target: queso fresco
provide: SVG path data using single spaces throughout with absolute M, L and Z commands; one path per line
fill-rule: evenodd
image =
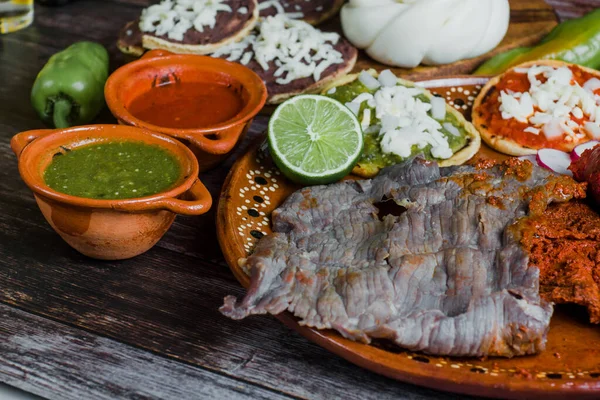
M 59 192 L 75 196 L 96 199 L 124 199 L 148 196 L 164 191 L 172 187 L 177 181 L 181 172 L 180 166 L 175 156 L 160 147 L 134 141 L 117 141 L 81 147 L 56 156 L 44 172 L 45 183 L 51 188 Z

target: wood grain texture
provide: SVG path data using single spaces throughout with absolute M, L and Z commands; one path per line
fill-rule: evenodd
M 162 373 L 153 376 L 153 369 L 167 373 L 183 385 L 207 386 L 194 395 L 189 392 L 148 392 L 141 379 L 118 380 L 126 390 L 111 398 L 147 398 L 151 395 L 167 398 L 212 398 L 211 392 L 234 398 L 254 394 L 276 399 L 284 395 L 299 398 L 382 399 L 444 399 L 465 398 L 396 382 L 361 369 L 310 343 L 272 318 L 262 316 L 235 323 L 221 316 L 217 309 L 226 294 L 242 295 L 242 290 L 224 263 L 215 235 L 214 212 L 200 218 L 178 218 L 166 237 L 148 254 L 123 262 L 100 262 L 85 258 L 70 248 L 52 231 L 39 212 L 31 194 L 19 178 L 15 159 L 8 145 L 11 136 L 21 131 L 44 127 L 30 105 L 29 92 L 37 73 L 53 53 L 78 40 L 96 40 L 110 50 L 112 70 L 128 60 L 116 50 L 115 42 L 118 28 L 136 16 L 149 0 L 80 0 L 59 8 L 36 7 L 35 23 L 29 29 L 0 37 L 0 207 L 0 301 L 10 307 L 0 317 L 0 371 L 5 372 L 10 358 L 10 373 L 0 373 L 0 380 L 51 398 L 71 398 L 77 389 L 83 398 L 106 398 L 107 391 L 119 375 L 128 375 L 131 365 L 145 365 L 150 376 L 157 381 Z M 201 176 L 215 198 L 234 160 L 265 127 L 266 117 L 258 117 L 242 148 L 221 167 Z M 62 350 L 61 336 L 74 337 L 85 337 L 75 349 L 88 354 L 86 363 L 75 362 L 72 354 Z M 108 369 L 112 359 L 93 352 L 99 342 L 121 359 L 110 375 L 97 376 L 98 369 Z M 554 1 L 569 16 L 575 15 L 574 2 Z M 26 332 L 36 341 L 8 341 L 15 333 Z M 106 109 L 96 122 L 115 123 Z M 114 341 L 136 347 L 137 351 L 123 350 Z M 238 395 L 233 388 L 234 380 L 247 391 Z M 589 8 L 600 5 L 595 1 L 576 2 Z M 26 312 L 32 312 L 46 318 L 30 316 Z M 254 393 L 248 385 L 257 386 Z
M 27 391 L 53 399 L 63 400 L 133 398 L 140 399 L 223 398 L 252 399 L 289 399 L 290 397 L 195 367 L 171 360 L 104 338 L 0 304 L 0 330 L 5 340 L 0 341 L 0 376 L 4 382 L 18 386 Z M 28 378 L 25 384 L 20 384 L 24 377 Z

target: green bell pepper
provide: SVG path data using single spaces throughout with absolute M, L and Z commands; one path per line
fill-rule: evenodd
M 600 7 L 580 18 L 566 21 L 559 24 L 535 47 L 520 47 L 498 55 L 492 58 L 480 66 L 474 73 L 480 75 L 497 75 L 512 67 L 521 63 L 540 59 L 559 60 L 596 69 L 600 67 Z
M 31 92 L 31 101 L 34 108 L 44 122 L 57 128 L 61 128 L 88 123 L 94 119 L 104 106 L 104 86 L 109 74 L 109 58 L 107 50 L 100 44 L 92 42 L 78 42 L 60 52 L 53 55 L 38 75 Z

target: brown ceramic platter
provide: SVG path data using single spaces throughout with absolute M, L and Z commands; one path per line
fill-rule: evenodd
M 318 330 L 299 325 L 293 316 L 286 312 L 276 316 L 284 323 L 315 343 L 359 366 L 398 380 L 447 391 L 500 398 L 586 398 L 600 398 L 600 327 L 589 324 L 585 309 L 563 306 L 554 308 L 546 351 L 537 355 L 510 359 L 502 358 L 483 359 L 438 357 L 407 351 L 390 344 L 382 343 L 362 344 L 345 339 L 335 331 Z M 271 233 L 270 215 L 289 195 L 301 187 L 288 181 L 275 167 L 261 139 L 253 149 L 237 161 L 225 182 L 219 203 L 217 224 L 219 240 L 228 265 L 243 286 L 248 287 L 249 278 L 239 265 L 238 260 L 249 255 L 260 238 Z M 469 117 L 473 100 L 487 79 L 483 77 L 459 76 L 423 81 L 422 85 L 445 98 L 451 105 Z M 481 156 L 495 158 L 504 157 L 485 146 L 480 151 Z

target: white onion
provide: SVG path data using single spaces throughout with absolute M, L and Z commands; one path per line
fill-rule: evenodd
M 547 139 L 550 140 L 556 139 L 562 137 L 563 133 L 564 133 L 560 123 L 560 119 L 553 119 L 546 123 L 543 127 L 543 132 Z
M 574 148 L 570 155 L 572 160 L 573 161 L 577 161 L 585 151 L 586 150 L 591 149 L 600 144 L 600 141 L 593 140 L 579 145 Z
M 360 105 L 361 104 L 365 101 L 367 101 L 373 98 L 373 95 L 369 93 L 362 93 L 352 100 L 352 102 Z
M 371 119 L 371 109 L 367 108 L 363 110 L 363 117 L 361 123 L 361 127 L 363 131 L 367 129 L 370 125 Z
M 382 86 L 387 87 L 394 87 L 398 83 L 398 79 L 389 69 L 382 71 L 379 75 L 378 80 Z
M 586 132 L 592 139 L 599 140 L 600 138 L 600 127 L 597 123 L 587 122 L 584 124 L 584 128 Z
M 543 167 L 551 170 L 559 174 L 565 175 L 572 176 L 572 172 L 568 168 L 571 163 L 571 158 L 569 154 L 555 149 L 542 149 L 538 151 L 537 157 L 537 161 L 539 165 Z
M 456 127 L 451 124 L 446 122 L 447 123 L 443 123 L 443 127 L 454 136 L 460 136 L 460 132 Z
M 433 118 L 437 120 L 442 120 L 445 118 L 446 112 L 446 103 L 444 99 L 445 98 L 434 96 L 430 101 L 432 107 L 431 112 Z
M 534 127 L 528 127 L 523 131 L 526 132 L 531 133 L 537 135 L 539 134 L 540 130 Z
M 586 90 L 592 91 L 593 92 L 598 89 L 600 89 L 600 79 L 596 78 L 592 78 L 585 82 L 585 83 L 583 87 Z
M 352 102 L 349 102 L 345 103 L 345 106 L 351 110 L 357 117 L 360 109 L 360 104 Z
M 359 75 L 359 81 L 364 85 L 370 90 L 374 90 L 377 89 L 381 86 L 378 80 L 371 75 L 367 72 L 366 71 L 362 71 Z

